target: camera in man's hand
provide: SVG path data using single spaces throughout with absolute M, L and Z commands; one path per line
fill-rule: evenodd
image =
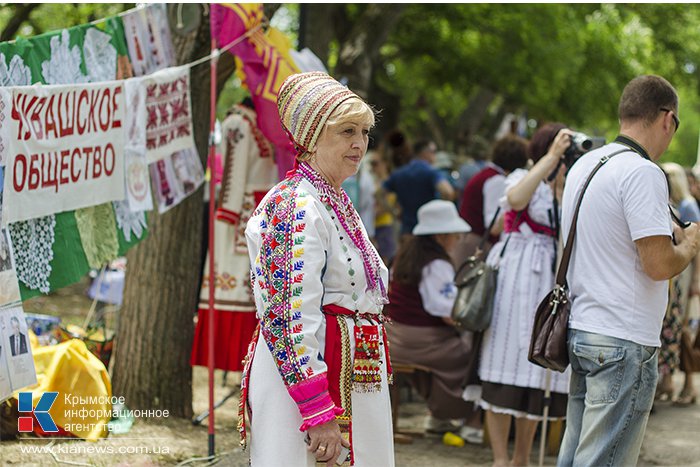
M 605 139 L 601 137 L 592 137 L 580 132 L 572 132 L 571 135 L 570 145 L 564 153 L 564 163 L 566 166 L 568 171 L 571 167 L 582 155 L 591 150 L 602 147 L 605 143 Z

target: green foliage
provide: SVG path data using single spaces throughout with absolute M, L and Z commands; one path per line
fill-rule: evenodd
M 250 96 L 249 92 L 241 87 L 240 81 L 235 75 L 229 78 L 219 95 L 217 103 L 217 109 L 216 114 L 218 119 L 222 122 L 225 118 L 228 110 L 234 105 L 241 102 L 246 97 Z
M 31 12 L 29 19 L 22 24 L 16 36 L 29 37 L 43 33 L 83 24 L 103 18 L 116 15 L 134 7 L 134 3 L 46 3 L 39 6 Z M 4 29 L 15 13 L 17 5 L 3 4 L 0 7 L 0 30 Z
M 680 128 L 660 162 L 676 162 L 686 167 L 691 167 L 696 164 L 697 156 L 700 148 L 698 148 L 700 133 L 700 98 L 695 91 L 693 84 L 688 84 L 678 88 L 679 95 L 681 95 L 679 106 L 679 112 L 681 123 Z
M 466 110 L 480 91 L 489 90 L 494 96 L 476 131 L 490 138 L 500 115 L 506 112 L 519 113 L 537 121 L 561 121 L 574 128 L 611 139 L 617 132 L 617 104 L 622 88 L 634 76 L 647 73 L 663 75 L 678 88 L 681 99 L 680 115 L 683 123 L 664 160 L 673 160 L 686 165 L 696 162 L 700 120 L 700 27 L 700 8 L 695 4 L 505 4 L 473 3 L 469 4 L 416 3 L 408 5 L 375 59 L 374 83 L 385 105 L 399 105 L 398 109 L 386 109 L 385 115 L 398 115 L 400 127 L 415 138 L 441 132 L 447 141 L 455 141 L 464 130 Z M 117 14 L 134 4 L 59 4 L 41 4 L 35 8 L 16 33 L 25 37 Z M 334 18 L 328 18 L 327 28 L 338 28 L 329 42 L 328 69 L 335 70 L 339 51 L 349 32 L 359 25 L 368 4 L 337 4 Z M 300 11 L 299 4 L 281 4 L 270 23 L 284 31 L 296 45 Z M 217 112 L 221 119 L 228 108 L 245 96 L 236 79 L 231 77 L 220 96 Z M 0 29 L 5 27 L 19 8 L 19 4 L 3 4 L 0 8 Z
M 617 104 L 624 85 L 638 74 L 660 74 L 670 80 L 679 90 L 684 123 L 669 150 L 668 158 L 687 164 L 695 161 L 700 104 L 695 97 L 700 86 L 700 31 L 697 27 L 700 11 L 696 5 L 653 4 L 411 4 L 381 51 L 381 68 L 376 75 L 377 83 L 389 94 L 399 96 L 402 111 L 400 125 L 408 134 L 430 136 L 426 123 L 432 115 L 439 115 L 443 128 L 454 137 L 459 134 L 460 116 L 478 89 L 485 88 L 498 95 L 491 108 L 520 113 L 538 121 L 561 121 L 577 129 L 612 139 L 617 131 Z M 482 126 L 480 132 L 489 137 L 489 129 Z

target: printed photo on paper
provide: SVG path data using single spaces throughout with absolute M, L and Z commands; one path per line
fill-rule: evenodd
M 0 358 L 0 370 L 0 389 L 4 388 L 4 391 L 0 392 L 0 400 L 9 397 L 6 393 L 8 384 L 10 393 L 37 383 L 36 372 L 33 359 L 25 315 L 20 302 L 17 302 L 0 307 L 0 344 L 2 348 Z

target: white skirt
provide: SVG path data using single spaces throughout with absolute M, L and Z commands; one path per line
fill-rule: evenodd
M 305 432 L 299 431 L 302 419 L 296 404 L 289 394 L 284 384 L 261 333 L 260 334 L 250 371 L 248 399 L 250 411 L 250 454 L 252 467 L 271 467 L 275 466 L 296 467 L 312 467 L 316 465 L 315 457 L 308 450 L 304 440 Z M 354 465 L 360 467 L 394 467 L 394 455 L 392 422 L 385 353 L 382 346 L 382 376 L 381 391 L 369 393 L 352 392 L 352 442 L 354 453 Z M 354 336 L 350 332 L 350 344 L 354 355 Z M 352 320 L 348 320 L 348 327 L 352 329 Z M 324 339 L 320 343 L 323 349 Z

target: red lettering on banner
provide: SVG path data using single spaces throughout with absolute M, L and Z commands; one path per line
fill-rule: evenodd
M 60 169 L 59 174 L 60 174 L 59 179 L 60 184 L 66 184 L 69 182 L 69 178 L 67 172 L 68 167 L 69 169 L 69 162 L 68 157 L 70 156 L 71 150 L 65 149 L 61 151 Z
M 14 159 L 13 176 L 13 185 L 15 192 L 20 192 L 23 190 L 27 177 L 27 160 L 25 154 L 17 154 Z M 18 174 L 17 169 L 20 162 L 22 163 L 23 167 L 21 173 L 21 183 L 18 183 Z
M 74 134 L 76 99 L 76 92 L 73 91 L 68 93 L 59 93 L 58 102 L 58 117 L 61 137 L 69 136 Z M 69 95 L 72 96 L 72 104 Z M 60 105 L 63 99 L 63 107 Z
M 93 154 L 93 163 L 92 178 L 95 179 L 99 178 L 102 174 L 102 152 L 100 146 L 95 146 Z
M 84 179 L 87 180 L 90 174 L 88 169 L 93 149 L 92 147 L 83 147 L 82 150 L 83 156 L 85 159 L 85 165 L 84 169 L 85 175 Z
M 87 133 L 91 132 L 97 129 L 97 126 L 95 122 L 95 110 L 97 106 L 97 100 L 96 95 L 100 91 L 92 90 L 90 94 L 90 99 L 88 109 L 89 107 L 88 116 L 88 128 Z
M 43 125 L 41 120 L 40 113 L 44 106 L 46 102 L 46 97 L 39 97 L 36 105 L 33 109 L 30 116 L 30 120 L 31 126 L 33 130 L 33 134 L 36 139 L 40 140 L 44 139 Z
M 110 89 L 106 89 L 102 91 L 102 95 L 100 100 L 98 117 L 100 129 L 105 132 L 109 129 L 111 117 L 110 98 Z M 107 119 L 103 120 L 103 115 Z
M 17 94 L 13 96 L 13 102 L 11 114 L 12 119 L 18 122 L 18 133 L 16 139 L 20 140 L 24 139 L 22 137 L 23 123 L 21 118 L 21 114 L 18 110 L 22 96 L 26 101 L 26 97 L 21 94 Z
M 30 156 L 29 171 L 29 177 L 28 190 L 35 190 L 39 185 L 41 175 L 40 170 L 38 156 L 37 154 L 33 154 Z
M 58 179 L 57 175 L 58 167 L 57 152 L 52 152 L 48 153 L 41 153 L 42 160 L 42 176 L 41 187 L 47 187 L 54 186 L 57 193 L 58 191 Z
M 122 128 L 121 120 L 117 119 L 118 109 L 118 104 L 117 97 L 122 91 L 122 86 L 117 86 L 114 90 L 112 97 L 112 114 L 113 118 L 112 123 L 112 128 Z
M 111 142 L 108 142 L 104 149 L 104 160 L 103 158 L 104 166 L 104 171 L 106 176 L 111 176 L 115 167 L 115 152 L 113 146 Z
M 46 113 L 45 132 L 48 139 L 50 133 L 52 133 L 53 138 L 58 139 L 58 134 L 56 125 L 55 120 L 55 116 L 54 105 L 55 95 L 51 95 L 48 102 L 47 107 Z
M 28 140 L 30 136 L 30 126 L 27 120 L 27 116 L 31 108 L 33 102 L 36 98 L 27 103 L 28 97 L 26 94 L 19 93 L 15 98 L 13 104 L 13 109 L 11 114 L 12 118 L 18 122 L 18 129 L 17 140 Z
M 80 148 L 74 148 L 71 154 L 71 159 L 70 163 L 71 167 L 71 182 L 76 183 L 79 179 L 81 173 L 79 169 L 79 165 L 75 161 L 76 153 L 79 158 L 81 154 Z M 75 171 L 76 167 L 78 169 L 77 176 Z
M 89 96 L 87 90 L 83 89 L 80 94 L 78 98 L 78 102 L 75 111 L 75 118 L 77 126 L 78 134 L 83 135 L 88 124 L 87 114 L 83 114 L 82 105 L 83 101 L 87 101 Z M 80 117 L 84 115 L 86 117 L 83 124 L 81 125 Z

